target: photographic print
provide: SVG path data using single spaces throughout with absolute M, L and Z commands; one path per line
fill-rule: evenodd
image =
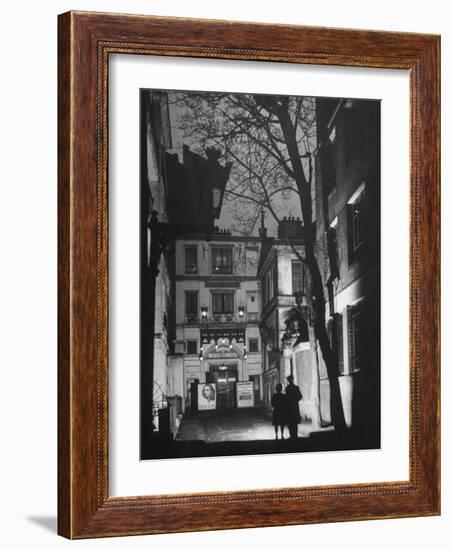
M 380 449 L 380 344 L 380 101 L 367 99 L 141 89 L 140 94 L 140 371 L 140 459 L 369 449 Z

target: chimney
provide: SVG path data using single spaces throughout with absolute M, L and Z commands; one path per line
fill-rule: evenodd
M 265 216 L 264 209 L 262 208 L 260 213 L 261 217 L 261 226 L 259 230 L 259 236 L 263 239 L 267 237 L 267 229 L 265 226 Z
M 278 239 L 300 239 L 304 237 L 303 230 L 303 226 L 300 218 L 290 217 L 284 217 L 280 222 L 278 226 Z

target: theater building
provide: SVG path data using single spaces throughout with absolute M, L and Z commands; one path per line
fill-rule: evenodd
M 193 406 L 193 383 L 215 383 L 217 392 L 216 409 L 237 407 L 237 382 L 253 382 L 254 404 L 258 404 L 262 398 L 262 349 L 259 332 L 260 302 L 257 277 L 257 264 L 260 246 L 260 238 L 235 236 L 217 229 L 207 238 L 206 234 L 190 234 L 178 237 L 175 243 L 175 310 L 176 332 L 175 353 L 171 361 L 172 392 L 183 396 L 184 410 Z

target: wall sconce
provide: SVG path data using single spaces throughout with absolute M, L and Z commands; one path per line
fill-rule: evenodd
M 243 318 L 244 316 L 244 308 L 243 306 L 239 306 L 238 308 L 238 312 L 239 318 Z
M 299 291 L 295 293 L 295 296 L 298 307 L 302 307 L 305 308 L 308 306 L 308 302 L 306 294 L 303 292 Z
M 207 319 L 208 309 L 207 307 L 202 307 L 201 310 L 201 316 L 203 320 Z
M 203 347 L 201 346 L 199 354 L 199 359 L 202 363 L 203 359 Z
M 244 347 L 243 354 L 243 358 L 246 359 L 247 357 L 247 349 L 245 345 Z

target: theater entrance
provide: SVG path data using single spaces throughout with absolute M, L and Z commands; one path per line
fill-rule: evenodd
M 209 366 L 209 370 L 206 374 L 206 383 L 215 383 L 217 394 L 217 409 L 221 409 L 236 408 L 236 394 L 237 372 L 237 364 L 216 364 Z

